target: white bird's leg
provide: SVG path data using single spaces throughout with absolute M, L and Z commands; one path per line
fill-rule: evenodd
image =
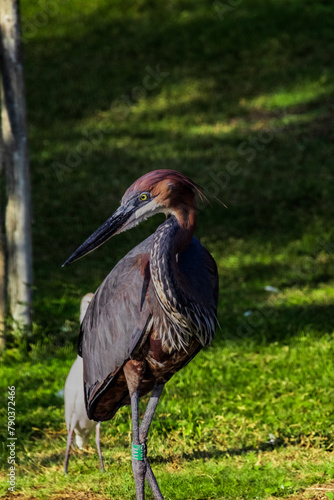
M 141 456 L 132 459 L 132 467 L 135 481 L 136 491 L 136 500 L 145 500 L 145 478 L 146 466 L 145 459 L 144 461 Z M 139 435 L 139 410 L 138 408 L 139 394 L 137 390 L 131 397 L 132 419 L 133 432 L 132 453 L 132 457 L 137 453 L 139 453 L 142 451 L 140 446 Z
M 69 458 L 70 452 L 70 448 L 72 443 L 73 429 L 72 429 L 68 432 L 67 439 L 67 444 L 65 456 L 64 469 L 64 474 L 67 474 L 68 468 Z
M 105 472 L 103 460 L 100 443 L 100 423 L 99 421 L 96 427 L 96 439 L 95 439 L 98 452 L 100 461 L 101 471 L 104 472 Z
M 146 450 L 146 442 L 148 434 L 149 429 L 157 406 L 162 392 L 165 384 L 158 384 L 158 383 L 154 386 L 151 397 L 148 404 L 139 430 L 139 437 L 140 443 L 145 444 L 145 452 Z M 145 457 L 144 459 L 146 467 L 145 468 L 146 478 L 151 488 L 155 500 L 164 500 L 158 485 L 155 477 L 145 453 Z

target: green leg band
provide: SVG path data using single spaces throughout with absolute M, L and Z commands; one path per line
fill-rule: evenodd
M 142 461 L 145 459 L 146 444 L 141 444 L 137 445 L 132 443 L 131 454 L 133 460 Z

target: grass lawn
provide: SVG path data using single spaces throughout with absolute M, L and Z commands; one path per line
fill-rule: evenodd
M 334 383 L 334 172 L 332 164 L 334 131 L 334 62 L 333 2 L 304 0 L 166 0 L 118 0 L 33 2 L 21 0 L 34 214 L 34 328 L 28 355 L 19 334 L 13 336 L 1 362 L 1 450 L 0 495 L 7 496 L 7 386 L 16 386 L 16 499 L 130 500 L 135 498 L 130 456 L 130 408 L 122 408 L 111 422 L 101 424 L 101 437 L 107 473 L 101 474 L 93 437 L 85 451 L 73 450 L 66 478 L 62 473 L 66 441 L 63 402 L 60 392 L 75 356 L 80 297 L 94 290 L 122 256 L 153 231 L 163 219 L 159 215 L 130 232 L 116 237 L 97 251 L 64 270 L 60 264 L 116 209 L 125 189 L 140 175 L 157 168 L 172 168 L 184 172 L 205 188 L 212 204 L 200 207 L 197 234 L 216 259 L 220 276 L 219 328 L 212 346 L 204 350 L 167 384 L 152 426 L 148 445 L 153 467 L 166 500 L 255 499 L 334 499 L 333 419 Z

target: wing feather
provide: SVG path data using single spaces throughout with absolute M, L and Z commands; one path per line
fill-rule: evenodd
M 102 283 L 96 292 L 88 308 L 81 326 L 81 332 L 78 349 L 84 360 L 84 379 L 87 389 L 108 379 L 130 358 L 133 351 L 140 342 L 146 331 L 151 313 L 146 297 L 149 281 L 145 263 L 148 265 L 150 243 L 148 238 L 125 256 L 115 267 Z

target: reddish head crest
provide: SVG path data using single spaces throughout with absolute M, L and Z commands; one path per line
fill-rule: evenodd
M 198 195 L 202 201 L 204 196 L 199 186 L 190 179 L 181 173 L 177 171 L 169 169 L 161 169 L 159 170 L 151 171 L 137 179 L 126 191 L 122 199 L 122 204 L 126 202 L 131 197 L 136 193 L 147 192 L 151 193 L 155 197 L 163 194 L 165 196 L 172 196 L 172 191 L 181 192 L 188 191 Z M 182 204 L 182 198 L 178 201 Z

